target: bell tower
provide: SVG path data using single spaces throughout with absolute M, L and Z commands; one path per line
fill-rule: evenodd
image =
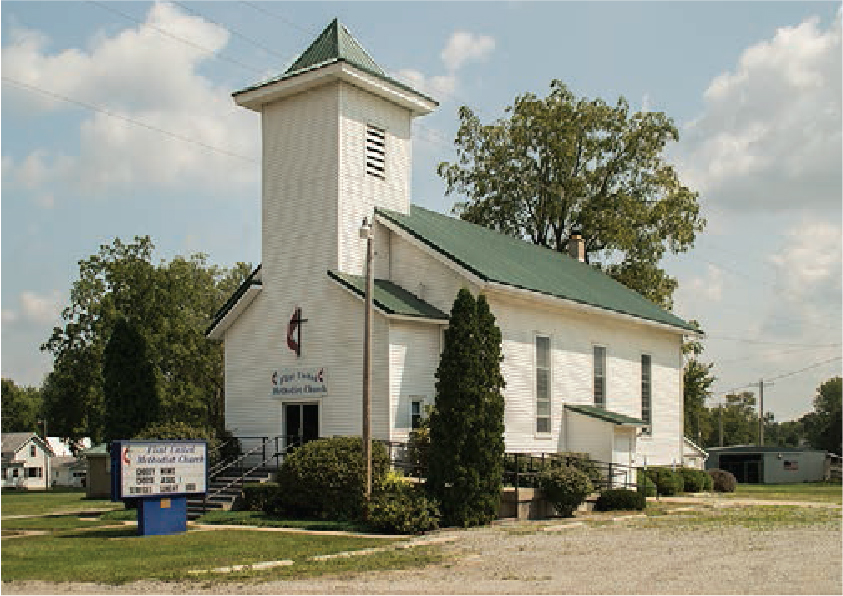
M 261 114 L 262 146 L 262 263 L 266 291 L 275 285 L 271 280 L 296 280 L 317 275 L 324 276 L 327 269 L 362 275 L 365 258 L 365 240 L 360 239 L 358 231 L 364 217 L 372 218 L 375 206 L 405 213 L 409 212 L 411 175 L 411 124 L 414 117 L 427 114 L 439 105 L 432 99 L 389 77 L 336 18 L 282 75 L 234 93 L 236 103 Z

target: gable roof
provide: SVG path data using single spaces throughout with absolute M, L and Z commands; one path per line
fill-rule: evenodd
M 376 214 L 413 237 L 482 280 L 576 302 L 697 333 L 695 327 L 591 266 L 561 253 L 514 238 L 475 224 L 434 212 L 412 204 L 408 215 L 376 207 Z
M 422 300 L 405 289 L 390 281 L 381 279 L 374 282 L 373 303 L 386 314 L 417 318 L 440 320 L 447 324 L 449 319 L 448 315 L 437 308 Z M 332 271 L 328 271 L 328 275 L 347 289 L 360 297 L 365 297 L 365 277 Z
M 52 453 L 50 446 L 34 432 L 19 432 L 17 433 L 2 433 L 2 446 L 0 450 L 2 453 L 2 459 L 7 460 L 11 459 L 18 450 L 26 444 L 29 440 L 33 440 L 37 442 L 46 450 Z
M 435 100 L 405 84 L 388 76 L 382 68 L 377 64 L 343 24 L 335 18 L 283 74 L 255 84 L 235 92 L 235 96 L 333 64 L 341 62 L 349 64 L 367 73 L 404 90 L 409 91 L 438 106 Z
M 261 264 L 259 264 L 241 284 L 227 301 L 215 314 L 212 322 L 205 331 L 205 335 L 208 336 L 221 324 L 226 317 L 246 295 L 249 290 L 255 289 L 260 290 L 262 287 Z M 247 297 L 243 307 L 245 308 L 254 297 L 252 294 L 251 298 Z
M 625 426 L 647 426 L 643 420 L 617 413 L 593 406 L 569 404 L 565 404 L 565 408 L 574 412 L 615 424 Z

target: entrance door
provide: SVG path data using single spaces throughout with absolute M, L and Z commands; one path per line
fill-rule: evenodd
M 319 438 L 319 408 L 318 404 L 284 404 L 285 433 L 285 442 L 287 449 L 298 447 L 309 441 Z

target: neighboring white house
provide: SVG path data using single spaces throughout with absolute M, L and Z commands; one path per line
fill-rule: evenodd
M 7 488 L 45 489 L 48 485 L 50 465 L 53 454 L 48 444 L 34 432 L 22 433 L 2 433 L 2 487 Z
M 85 487 L 86 471 L 86 463 L 84 459 L 66 455 L 54 457 L 51 462 L 51 478 L 52 486 L 56 486 L 80 488 Z
M 506 449 L 510 452 L 589 452 L 594 459 L 623 464 L 682 464 L 683 456 L 682 337 L 696 333 L 692 326 L 579 260 L 411 204 L 412 120 L 435 109 L 436 101 L 387 76 L 336 19 L 283 75 L 233 94 L 237 104 L 260 113 L 263 139 L 262 262 L 220 310 L 206 335 L 224 342 L 226 426 L 240 437 L 357 435 L 361 434 L 365 260 L 366 242 L 360 230 L 364 218 L 375 225 L 372 428 L 375 438 L 404 441 L 435 394 L 435 377 L 447 318 L 460 287 L 486 295 L 502 333 Z
M 704 470 L 706 467 L 706 462 L 709 456 L 707 451 L 695 443 L 690 439 L 685 436 L 684 441 L 683 459 L 682 464 L 686 467 Z

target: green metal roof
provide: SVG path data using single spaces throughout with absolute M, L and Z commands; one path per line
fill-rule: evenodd
M 644 426 L 647 424 L 642 420 L 606 410 L 605 409 L 592 406 L 566 404 L 565 408 L 574 412 L 615 424 L 630 426 Z
M 404 316 L 449 321 L 448 315 L 389 280 L 374 280 L 374 292 L 373 301 L 376 306 L 386 313 Z M 365 294 L 365 277 L 353 275 L 328 270 L 328 275 L 345 287 L 363 298 Z
M 347 28 L 335 18 L 287 70 L 284 74 L 290 75 L 336 60 L 343 60 L 364 70 L 384 76 L 384 72 L 375 62 L 350 33 Z
M 335 18 L 283 74 L 268 80 L 247 87 L 234 93 L 235 96 L 271 84 L 338 62 L 345 62 L 354 66 L 361 70 L 403 89 L 412 92 L 437 105 L 435 100 L 405 84 L 388 76 L 344 26 Z
M 379 208 L 375 212 L 483 280 L 560 298 L 696 332 L 693 326 L 601 272 L 564 254 L 467 222 L 412 205 L 408 215 Z

